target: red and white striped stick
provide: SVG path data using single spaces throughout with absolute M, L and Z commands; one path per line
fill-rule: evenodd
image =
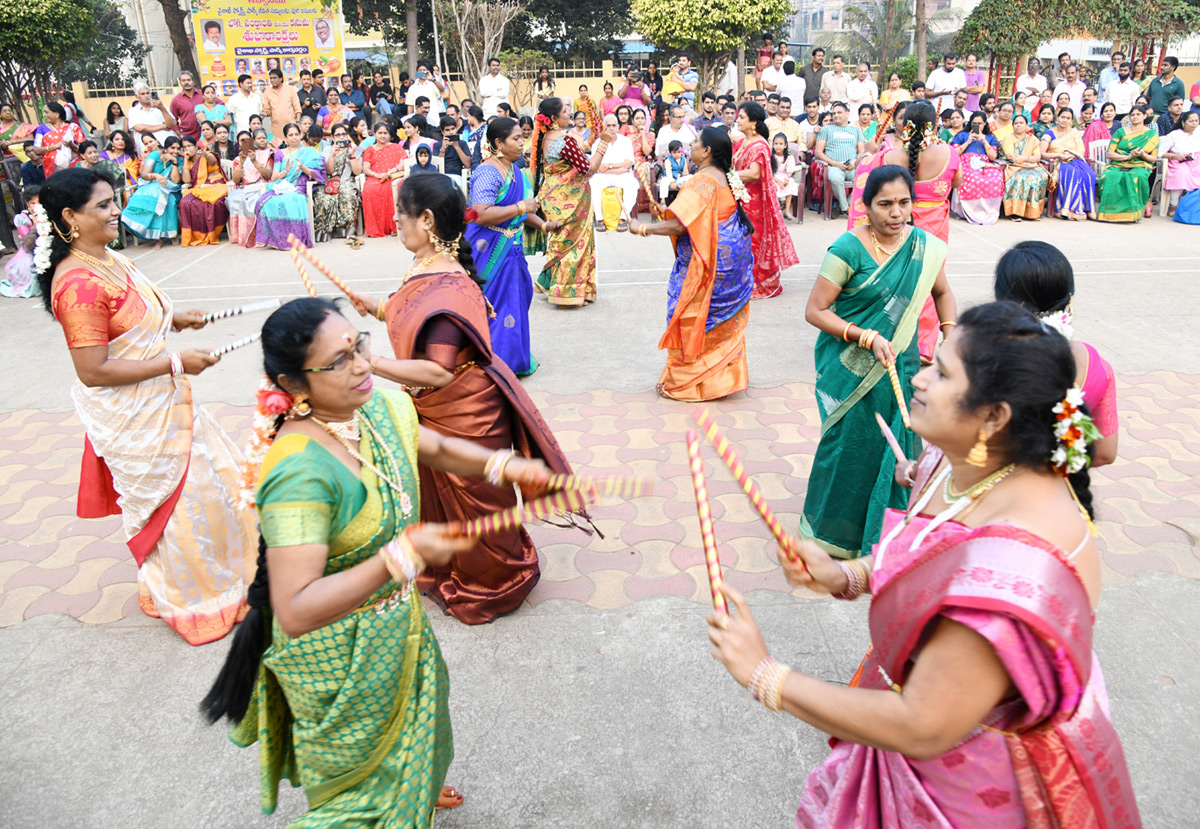
M 749 477 L 744 467 L 734 451 L 732 445 L 723 434 L 713 419 L 707 407 L 700 407 L 693 416 L 734 475 L 767 526 L 780 548 L 791 562 L 799 561 L 798 555 L 792 550 L 786 533 L 757 486 Z
M 550 474 L 546 486 L 549 491 L 566 490 L 591 491 L 598 495 L 606 495 L 624 498 L 632 498 L 653 494 L 653 481 L 647 478 L 612 476 L 597 478 L 587 478 L 573 475 Z
M 902 389 L 894 361 L 887 364 L 887 369 L 893 390 L 897 400 L 903 424 L 906 428 L 911 430 L 911 425 L 908 407 Z
M 317 294 L 314 286 L 304 267 L 299 254 L 295 246 L 292 246 L 290 253 L 294 264 L 298 271 L 307 291 L 310 296 L 315 298 Z
M 711 511 L 700 452 L 699 438 L 695 430 L 688 430 L 686 438 L 688 450 L 690 468 L 697 506 L 704 554 L 714 609 L 728 614 L 728 608 L 724 597 L 720 590 L 723 580 L 712 522 Z
M 288 241 L 294 252 L 297 252 L 315 266 L 319 272 L 332 282 L 355 304 L 362 304 L 361 298 L 340 278 L 335 274 L 308 248 L 293 234 L 289 234 Z
M 460 522 L 460 530 L 464 535 L 479 536 L 520 527 L 524 523 L 552 515 L 556 513 L 578 511 L 596 499 L 595 490 L 567 490 L 558 491 L 518 506 L 488 514 L 467 522 Z

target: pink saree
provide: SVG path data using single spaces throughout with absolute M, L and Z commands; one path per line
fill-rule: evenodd
M 830 740 L 834 748 L 825 763 L 811 773 L 797 813 L 796 827 L 1097 827 L 1141 827 L 1141 823 L 1119 739 L 1109 719 L 1107 696 L 1091 643 L 1093 620 L 1087 593 L 1063 551 L 1014 525 L 998 524 L 972 529 L 952 521 L 936 529 L 917 550 L 908 547 L 931 518 L 919 515 L 889 544 L 884 564 L 873 574 L 870 619 L 872 646 L 860 670 L 862 688 L 888 690 L 891 681 L 902 686 L 930 623 L 940 614 L 972 629 L 992 643 L 1019 695 L 997 706 L 961 743 L 938 758 L 923 761 L 853 743 Z M 936 469 L 942 454 L 934 449 L 923 458 L 913 491 L 915 498 Z M 889 510 L 884 521 L 884 535 L 905 515 Z

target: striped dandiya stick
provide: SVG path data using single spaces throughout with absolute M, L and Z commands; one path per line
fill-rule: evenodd
M 317 296 L 315 288 L 302 262 L 299 254 L 295 246 L 292 246 L 290 252 L 294 264 L 297 269 L 309 295 L 314 298 Z
M 293 234 L 289 234 L 288 241 L 292 248 L 316 267 L 318 271 L 336 285 L 354 303 L 361 304 L 362 300 L 354 291 L 313 253 L 311 249 L 307 247 Z
M 904 463 L 908 460 L 905 456 L 894 434 L 882 416 L 877 411 L 875 415 L 877 422 L 885 438 L 899 463 Z
M 697 506 L 703 549 L 714 609 L 728 614 L 728 607 L 721 590 L 723 580 L 712 522 L 711 509 L 708 496 L 700 451 L 699 438 L 697 432 L 693 429 L 688 431 L 686 436 L 690 468 Z
M 904 427 L 911 430 L 911 425 L 909 412 L 907 404 L 903 394 L 900 381 L 896 367 L 895 361 L 887 363 L 887 369 L 893 390 L 897 400 Z
M 227 344 L 209 353 L 214 359 L 232 351 L 250 344 L 260 338 L 261 332 L 256 332 L 247 336 Z
M 792 549 L 786 533 L 775 515 L 765 500 L 759 488 L 749 477 L 744 467 L 734 451 L 732 445 L 717 426 L 707 407 L 700 407 L 693 416 L 734 475 L 765 523 L 778 544 L 790 561 L 796 562 L 800 559 Z
M 605 495 L 624 498 L 632 498 L 652 494 L 653 490 L 653 481 L 647 478 L 612 476 L 597 478 L 587 478 L 578 476 L 561 474 L 551 474 L 545 487 L 550 491 L 565 490 L 572 490 L 593 492 L 597 495 Z
M 273 299 L 256 303 L 252 303 L 215 312 L 211 312 L 204 315 L 203 319 L 207 323 L 248 313 L 267 310 L 273 310 L 282 304 L 281 300 L 277 299 Z
M 527 522 L 540 519 L 561 512 L 571 512 L 581 509 L 594 500 L 594 492 L 581 490 L 561 490 L 517 506 L 488 514 L 467 522 L 460 522 L 460 530 L 464 535 L 479 536 L 501 531 L 514 529 Z

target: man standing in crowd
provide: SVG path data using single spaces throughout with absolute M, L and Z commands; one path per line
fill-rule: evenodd
M 478 90 L 482 110 L 486 120 L 496 115 L 497 105 L 502 102 L 508 103 L 511 93 L 511 82 L 507 77 L 501 74 L 499 58 L 493 57 L 488 60 L 486 73 L 479 79 Z
M 417 114 L 417 99 L 422 97 L 427 99 L 432 117 L 437 118 L 441 116 L 441 91 L 431 73 L 429 64 L 424 61 L 419 61 L 417 71 L 417 77 L 406 93 L 405 102 L 409 109 L 409 114 Z M 483 89 L 481 84 L 480 91 L 482 95 Z
M 1116 110 L 1116 117 L 1118 121 L 1128 115 L 1140 93 L 1140 85 L 1131 79 L 1131 63 L 1125 60 L 1118 68 L 1118 79 L 1110 83 L 1104 90 L 1105 102 L 1113 104 Z
M 326 80 L 323 70 L 319 69 L 312 70 L 313 85 L 322 90 L 322 92 L 327 94 L 328 89 L 326 85 Z
M 776 88 L 781 97 L 788 97 L 798 110 L 805 97 L 807 88 L 804 79 L 795 73 L 795 62 L 790 60 L 784 62 L 783 77 Z
M 879 101 L 879 91 L 877 83 L 870 78 L 870 64 L 866 62 L 860 62 L 856 69 L 856 77 L 850 80 L 847 85 L 847 96 L 846 101 L 851 111 L 857 113 L 861 105 L 866 104 L 876 105 Z
M 815 47 L 811 53 L 811 63 L 803 67 L 800 74 L 805 84 L 804 101 L 805 105 L 818 100 L 824 76 L 830 71 L 823 66 L 825 51 L 822 47 Z
M 784 55 L 776 51 L 772 56 L 772 63 L 762 70 L 761 79 L 762 89 L 768 92 L 777 92 L 780 83 L 783 77 L 783 71 Z
M 1119 70 L 1120 66 L 1125 60 L 1125 56 L 1123 52 L 1119 51 L 1114 51 L 1111 56 L 1110 61 L 1110 65 L 1101 70 L 1097 85 L 1102 94 L 1107 90 L 1109 84 L 1117 81 L 1119 77 Z
M 736 128 L 737 106 L 732 102 L 728 102 L 723 105 L 721 110 L 722 118 L 722 126 L 726 128 L 729 133 L 731 140 L 735 142 L 743 137 Z
M 299 123 L 302 109 L 296 88 L 285 82 L 282 71 L 276 67 L 269 71 L 269 86 L 264 95 L 263 115 L 271 119 L 272 133 L 282 136 L 283 127 L 290 123 Z
M 979 95 L 987 91 L 987 83 L 988 79 L 987 72 L 978 68 L 978 57 L 972 53 L 967 53 L 964 74 L 965 80 L 965 90 L 967 94 L 967 98 L 964 111 L 968 116 L 979 109 Z
M 722 123 L 721 118 L 717 111 L 716 105 L 717 103 L 716 96 L 711 92 L 706 92 L 702 94 L 701 111 L 691 122 L 693 128 L 698 132 L 708 126 L 713 126 Z
M 677 104 L 671 107 L 668 124 L 660 128 L 655 147 L 655 156 L 660 159 L 665 159 L 668 154 L 668 146 L 672 140 L 679 140 L 683 145 L 685 155 L 690 155 L 691 144 L 697 137 L 696 131 L 689 125 L 684 122 L 686 111 L 683 106 Z
M 628 136 L 618 134 L 615 140 L 607 148 L 602 157 L 597 171 L 589 180 L 596 231 L 606 231 L 603 219 L 603 190 L 608 187 L 620 188 L 624 213 L 617 229 L 624 232 L 627 228 L 626 216 L 632 216 L 639 190 L 639 183 L 633 172 L 634 156 L 632 142 Z M 616 114 L 609 114 L 603 118 L 603 127 L 615 131 L 620 128 Z M 593 156 L 599 151 L 598 143 Z
M 778 113 L 776 117 L 771 117 L 766 120 L 766 125 L 773 141 L 774 136 L 781 133 L 785 135 L 789 143 L 793 144 L 802 145 L 804 141 L 800 126 L 791 116 L 792 101 L 786 97 L 780 97 L 778 104 Z
M 365 115 L 366 97 L 363 91 L 354 87 L 352 75 L 344 74 L 340 77 L 341 85 L 339 92 L 340 102 L 353 111 L 355 115 Z
M 967 86 L 965 74 L 961 68 L 957 68 L 957 56 L 953 53 L 947 53 L 943 58 L 943 65 L 930 72 L 925 82 L 926 86 L 925 97 L 933 103 L 935 110 L 939 113 L 953 106 L 954 94 Z
M 1024 92 L 1028 102 L 1036 102 L 1039 98 L 1041 93 L 1048 88 L 1047 78 L 1040 71 L 1040 61 L 1035 57 L 1031 57 L 1027 64 L 1027 72 L 1018 77 L 1016 83 L 1016 91 Z
M 676 62 L 672 67 L 669 79 L 672 79 L 683 87 L 683 91 L 676 95 L 675 103 L 694 109 L 695 95 L 699 78 L 697 71 L 691 68 L 690 58 L 687 54 L 683 54 L 678 57 Z M 685 154 L 690 153 L 690 146 L 685 150 Z M 665 158 L 665 155 L 660 154 L 659 158 Z
M 130 109 L 127 118 L 127 123 L 140 153 L 143 135 L 153 134 L 160 144 L 171 134 L 177 123 L 174 117 L 157 97 L 152 96 L 150 89 L 146 84 L 139 82 L 134 87 L 136 100 Z
M 172 98 L 169 109 L 171 114 L 177 122 L 179 134 L 198 140 L 200 136 L 200 127 L 194 111 L 195 107 L 204 103 L 203 94 L 195 88 L 194 78 L 190 71 L 183 70 L 178 77 L 180 91 Z
M 1148 88 L 1149 104 L 1156 114 L 1166 112 L 1172 98 L 1185 96 L 1186 90 L 1183 83 L 1175 74 L 1178 66 L 1178 59 L 1173 56 L 1166 56 L 1162 61 L 1159 67 L 1159 75 L 1152 80 Z
M 1083 94 L 1086 84 L 1078 76 L 1078 68 L 1076 64 L 1072 63 L 1065 68 L 1065 79 L 1056 85 L 1054 91 L 1054 100 L 1057 101 L 1059 95 L 1065 93 L 1070 96 L 1070 107 L 1076 119 L 1079 117 Z
M 1046 70 L 1046 74 L 1048 81 L 1048 88 L 1056 88 L 1058 84 L 1066 79 L 1067 68 L 1071 63 L 1071 59 L 1069 53 L 1063 52 L 1058 57 L 1058 64 L 1057 68 L 1052 66 Z
M 314 83 L 313 73 L 308 70 L 303 70 L 300 74 L 301 87 L 297 92 L 297 99 L 301 107 L 302 116 L 308 115 L 316 123 L 319 110 L 326 105 L 326 93 L 324 89 Z
M 253 90 L 253 77 L 248 74 L 243 74 L 238 77 L 238 92 L 231 96 L 225 105 L 234 118 L 234 135 L 241 131 L 249 129 L 249 120 L 252 115 L 262 115 L 263 103 L 261 96 Z
M 1155 120 L 1154 126 L 1159 137 L 1164 136 L 1182 127 L 1181 117 L 1184 109 L 1184 98 L 1176 96 L 1169 102 L 1167 110 Z
M 953 109 L 958 110 L 964 114 L 964 118 L 969 117 L 972 111 L 967 110 L 968 93 L 963 88 L 954 94 L 953 105 Z
M 844 58 L 840 55 L 833 55 L 833 71 L 824 75 L 821 81 L 821 92 L 828 90 L 830 98 L 830 102 L 845 101 L 847 97 L 847 90 L 850 79 L 849 74 L 844 72 Z

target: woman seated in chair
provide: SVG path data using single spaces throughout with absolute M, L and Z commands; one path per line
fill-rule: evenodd
M 1005 169 L 1005 192 L 1003 204 L 1005 214 L 1015 221 L 1040 218 L 1047 195 L 1049 178 L 1049 173 L 1040 163 L 1041 150 L 1039 141 L 1029 129 L 1028 123 L 1023 115 L 1016 115 L 1012 120 L 1013 132 L 1001 141 L 1001 150 L 1008 163 Z
M 1055 125 L 1044 133 L 1041 139 L 1041 158 L 1058 162 L 1055 172 L 1057 185 L 1054 197 L 1056 209 L 1060 218 L 1081 221 L 1095 217 L 1096 209 L 1095 193 L 1097 176 L 1087 157 L 1082 130 L 1073 124 L 1073 115 L 1071 109 L 1066 108 L 1058 110 Z
M 342 122 L 334 126 L 332 133 L 332 145 L 325 161 L 326 181 L 323 187 L 314 191 L 314 228 L 318 241 L 328 241 L 335 231 L 343 229 L 349 243 L 353 238 L 361 201 L 357 180 L 363 169 L 360 161 L 356 156 L 348 126 Z
M 395 141 L 396 135 L 392 126 L 386 121 L 380 123 L 375 130 L 375 143 L 364 151 L 362 157 L 363 171 L 366 177 L 362 195 L 366 235 L 375 238 L 396 234 L 395 209 L 393 182 L 404 177 L 404 163 L 408 156 L 402 144 Z
M 283 250 L 291 248 L 287 238 L 293 234 L 307 247 L 313 244 L 309 221 L 309 207 L 307 186 L 310 181 L 323 185 L 325 178 L 324 161 L 316 148 L 303 145 L 301 132 L 297 123 L 284 126 L 285 147 L 274 151 L 273 178 L 255 207 L 256 225 L 256 246 L 268 246 Z
M 1135 105 L 1129 114 L 1130 126 L 1117 129 L 1113 134 L 1107 153 L 1108 164 L 1099 176 L 1099 195 L 1098 220 L 1104 222 L 1137 222 L 1143 218 L 1150 198 L 1150 174 L 1156 163 L 1159 144 L 1159 137 L 1155 129 L 1147 124 L 1152 112 L 1148 105 Z
M 114 130 L 109 137 L 108 149 L 101 153 L 101 159 L 111 161 L 123 169 L 125 174 L 125 186 L 131 192 L 137 185 L 140 168 L 140 162 L 136 154 L 136 149 L 132 154 L 130 150 L 134 147 L 128 133 L 122 130 Z
M 178 208 L 180 197 L 181 175 L 179 156 L 181 148 L 180 139 L 172 134 L 164 140 L 161 148 L 150 153 L 143 159 L 140 172 L 141 184 L 122 212 L 121 220 L 129 230 L 142 239 L 155 240 L 154 250 L 161 248 L 165 240 L 178 235 Z
M 198 246 L 219 244 L 221 234 L 230 218 L 227 205 L 228 181 L 221 167 L 220 159 L 209 149 L 200 149 L 190 137 L 183 137 L 184 157 L 181 172 L 182 176 L 183 196 L 180 202 L 179 213 L 182 246 Z

